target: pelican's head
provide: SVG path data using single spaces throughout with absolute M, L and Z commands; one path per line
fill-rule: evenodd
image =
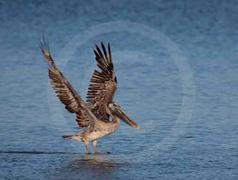
M 112 102 L 108 104 L 108 111 L 109 111 L 108 113 L 113 116 L 115 116 L 122 120 L 129 125 L 135 128 L 139 129 L 141 127 L 138 124 L 129 118 L 120 106 L 120 105 L 114 102 Z

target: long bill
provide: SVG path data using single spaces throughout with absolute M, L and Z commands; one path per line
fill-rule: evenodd
M 125 123 L 133 127 L 134 128 L 140 129 L 140 127 L 137 123 L 130 119 L 122 109 L 121 107 L 117 106 L 114 111 L 117 117 L 124 121 Z

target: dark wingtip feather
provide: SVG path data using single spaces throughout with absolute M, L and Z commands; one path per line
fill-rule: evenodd
M 111 50 L 110 43 L 108 43 L 108 49 L 109 59 L 110 63 L 112 63 L 112 59 Z
M 95 54 L 98 67 L 104 71 L 109 71 L 109 72 L 113 71 L 114 67 L 113 68 L 112 57 L 110 45 L 108 42 L 106 47 L 103 42 L 100 42 L 101 47 L 99 47 L 96 43 L 95 46 L 96 48 L 94 50 L 94 54 Z
M 108 59 L 107 54 L 106 48 L 105 47 L 103 43 L 101 41 L 101 47 L 102 47 L 105 59 L 106 61 Z
M 99 55 L 99 56 L 103 58 L 103 55 L 99 47 L 96 45 L 96 49 Z
M 48 64 L 50 68 L 56 68 L 56 66 L 53 59 L 50 51 L 49 42 L 47 38 L 46 39 L 45 35 L 42 35 L 42 37 L 40 41 L 40 48 L 43 55 L 45 59 L 45 60 Z
M 95 49 L 93 50 L 96 57 L 98 56 L 98 54 L 96 50 Z
M 40 40 L 40 49 L 43 50 L 47 50 L 49 53 L 50 51 L 48 38 L 45 38 L 47 37 L 43 34 Z

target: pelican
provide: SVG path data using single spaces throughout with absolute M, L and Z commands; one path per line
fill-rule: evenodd
M 110 45 L 108 42 L 107 49 L 101 41 L 101 49 L 100 46 L 96 45 L 94 52 L 97 64 L 97 69 L 94 70 L 90 83 L 87 94 L 86 101 L 81 98 L 79 94 L 63 74 L 55 63 L 50 51 L 48 44 L 43 38 L 40 48 L 46 61 L 48 64 L 48 75 L 50 79 L 50 82 L 58 97 L 60 101 L 64 104 L 66 109 L 71 113 L 75 113 L 76 117 L 77 126 L 82 129 L 77 133 L 72 135 L 64 135 L 63 138 L 66 139 L 71 139 L 83 142 L 86 146 L 86 152 L 90 154 L 90 143 L 93 143 L 94 153 L 96 153 L 97 140 L 103 137 L 113 133 L 118 129 L 120 124 L 120 120 L 124 121 L 127 124 L 134 128 L 140 129 L 140 127 L 137 123 L 132 120 L 123 110 L 119 104 L 113 101 L 113 98 L 117 88 L 117 79 L 112 61 L 112 55 Z

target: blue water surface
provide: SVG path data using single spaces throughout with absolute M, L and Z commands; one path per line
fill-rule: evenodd
M 162 179 L 238 179 L 238 44 L 238 3 L 234 1 L 205 0 L 195 1 L 142 1 L 95 1 L 63 1 L 14 1 L 0 0 L 0 92 L 0 179 Z M 48 37 L 52 53 L 61 69 L 84 99 L 95 64 L 93 51 L 94 45 L 102 42 L 110 42 L 119 85 L 115 99 L 141 127 L 139 131 L 122 123 L 120 129 L 114 134 L 99 141 L 98 148 L 100 154 L 92 155 L 85 155 L 85 147 L 81 143 L 62 140 L 62 135 L 78 132 L 74 115 L 68 113 L 57 99 L 48 82 L 47 66 L 39 49 L 39 42 L 43 33 Z

